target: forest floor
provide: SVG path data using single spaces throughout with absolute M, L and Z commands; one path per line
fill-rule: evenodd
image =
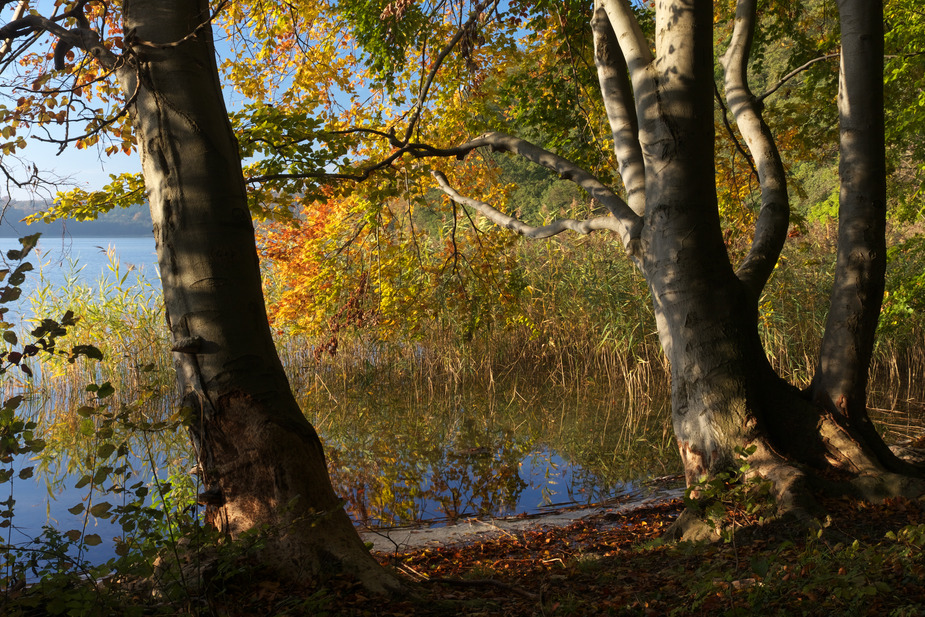
M 829 515 L 817 524 L 760 521 L 760 502 L 726 502 L 722 508 L 704 510 L 725 520 L 725 529 L 716 542 L 665 542 L 667 532 L 686 505 L 681 498 L 649 503 L 632 509 L 609 507 L 492 525 L 494 533 L 463 537 L 461 541 L 397 546 L 396 551 L 372 551 L 379 561 L 404 581 L 408 594 L 390 599 L 370 594 L 351 578 L 329 577 L 322 587 L 282 583 L 236 547 L 201 571 L 202 588 L 151 586 L 136 579 L 111 579 L 115 586 L 74 584 L 74 578 L 50 579 L 0 592 L 0 616 L 70 615 L 135 617 L 193 615 L 197 617 L 308 616 L 425 616 L 429 617 L 634 615 L 649 616 L 781 615 L 911 617 L 925 615 L 925 496 L 916 500 L 891 499 L 877 505 L 848 498 L 819 500 Z
M 899 617 L 925 614 L 925 500 L 894 499 L 878 505 L 850 499 L 835 499 L 822 502 L 831 516 L 814 530 L 739 518 L 741 525 L 713 543 L 665 543 L 660 539 L 683 509 L 680 499 L 623 512 L 585 517 L 565 526 L 534 526 L 468 542 L 420 547 L 405 552 L 375 553 L 381 562 L 407 580 L 413 596 L 389 601 L 366 593 L 356 582 L 334 579 L 323 589 L 295 589 L 250 575 L 243 587 L 225 584 L 236 592 L 211 597 L 209 613 L 223 615 L 288 615 L 425 616 L 682 615 L 884 615 Z

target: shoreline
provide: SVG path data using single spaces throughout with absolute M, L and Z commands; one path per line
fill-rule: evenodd
M 601 518 L 617 526 L 623 515 L 638 510 L 669 503 L 684 496 L 685 488 L 658 488 L 640 499 L 586 506 L 567 507 L 547 513 L 496 518 L 471 518 L 448 525 L 420 525 L 375 529 L 358 529 L 362 540 L 370 545 L 372 553 L 392 554 L 416 550 L 430 546 L 440 547 L 484 541 L 500 535 L 510 535 L 535 528 L 564 527 L 581 520 L 592 518 Z

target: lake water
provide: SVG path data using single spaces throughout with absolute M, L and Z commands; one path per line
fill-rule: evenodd
M 132 285 L 141 277 L 156 292 L 160 287 L 157 271 L 154 236 L 109 238 L 103 237 L 43 238 L 26 259 L 35 267 L 27 275 L 21 299 L 14 305 L 6 305 L 11 309 L 8 317 L 12 322 L 33 317 L 31 298 L 42 290 L 50 292 L 63 286 L 81 284 L 98 293 L 100 286 L 123 276 Z M 39 534 L 43 525 L 48 524 L 62 531 L 77 529 L 111 538 L 122 533 L 107 521 L 69 513 L 68 509 L 86 500 L 88 491 L 71 488 L 78 477 L 61 477 L 59 472 L 52 478 L 40 474 L 29 480 L 15 480 L 11 488 L 15 500 L 13 524 L 5 540 L 12 544 L 18 544 Z M 88 549 L 87 557 L 94 562 L 104 561 L 115 555 L 110 541 Z M 0 249 L 5 260 L 7 251 L 21 247 L 17 238 L 0 238 Z M 17 460 L 15 464 L 17 472 L 22 468 L 35 465 L 35 461 Z M 49 461 L 51 469 L 67 467 L 65 461 Z
M 41 238 L 38 245 L 28 258 L 35 270 L 27 275 L 24 292 L 31 290 L 40 284 L 38 274 L 51 286 L 60 286 L 74 280 L 87 284 L 97 284 L 101 278 L 113 275 L 112 267 L 114 258 L 122 264 L 123 274 L 131 272 L 144 277 L 159 288 L 155 242 L 153 236 L 139 237 L 121 237 L 107 238 L 103 237 Z M 21 247 L 16 238 L 0 238 L 0 248 L 5 258 L 7 251 Z
M 639 488 L 601 472 L 601 451 L 609 458 L 617 446 L 599 436 L 600 426 L 612 421 L 608 402 L 601 403 L 600 418 L 583 419 L 590 413 L 582 401 L 560 407 L 561 400 L 532 401 L 521 409 L 510 409 L 503 421 L 479 410 L 480 403 L 450 401 L 443 412 L 432 409 L 390 411 L 384 403 L 389 393 L 369 392 L 368 401 L 341 400 L 337 411 L 322 408 L 316 401 L 302 399 L 325 444 L 331 464 L 332 480 L 358 525 L 385 526 L 421 522 L 440 523 L 473 516 L 496 516 L 538 512 L 567 505 L 598 503 L 637 495 Z M 151 237 L 42 239 L 31 260 L 38 271 L 29 275 L 19 309 L 21 315 L 30 315 L 27 294 L 64 285 L 87 285 L 94 289 L 105 288 L 116 276 L 144 277 L 155 294 L 159 289 L 154 241 Z M 71 489 L 78 476 L 62 477 L 60 470 L 53 479 L 40 477 L 38 482 L 15 480 L 16 514 L 8 541 L 13 543 L 37 535 L 45 522 L 63 531 L 88 526 L 87 533 L 98 533 L 105 542 L 87 550 L 90 560 L 98 563 L 114 555 L 110 539 L 123 533 L 107 521 L 67 511 L 86 498 L 86 490 Z M 355 416 L 367 407 L 380 418 L 360 428 Z M 5 252 L 20 246 L 15 239 L 0 239 L 0 248 Z M 652 471 L 672 472 L 671 463 L 654 461 Z M 410 418 L 425 428 L 406 429 Z M 598 439 L 597 450 L 590 452 L 588 444 Z M 550 425 L 555 425 L 560 435 L 554 439 Z M 179 466 L 189 470 L 190 464 L 184 460 Z M 503 392 L 491 395 L 509 399 Z M 59 460 L 58 469 L 68 467 Z M 343 414 L 332 424 L 331 417 Z M 170 457 L 161 453 L 159 461 Z

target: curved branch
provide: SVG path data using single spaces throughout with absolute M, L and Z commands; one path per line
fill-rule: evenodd
M 504 151 L 515 154 L 558 173 L 560 178 L 574 182 L 611 212 L 612 217 L 603 217 L 592 224 L 589 230 L 600 229 L 611 229 L 618 232 L 626 250 L 631 256 L 637 253 L 643 221 L 623 200 L 591 174 L 569 161 L 522 139 L 501 133 L 491 132 L 478 137 L 458 147 L 444 150 L 430 149 L 417 153 L 416 156 L 454 156 L 461 159 L 477 148 L 489 147 L 494 151 Z M 564 229 L 578 229 L 567 225 Z
M 619 45 L 614 31 L 604 9 L 598 6 L 591 21 L 594 42 L 596 67 L 605 109 L 611 129 L 620 174 L 626 190 L 628 204 L 635 213 L 641 216 L 645 209 L 645 166 L 639 139 L 638 121 L 634 105 L 627 64 Z
M 757 0 L 738 0 L 735 24 L 729 48 L 721 60 L 725 71 L 725 90 L 729 108 L 733 115 L 740 132 L 754 160 L 761 189 L 761 205 L 750 250 L 735 274 L 749 289 L 755 302 L 774 269 L 786 239 L 789 222 L 789 197 L 787 192 L 786 177 L 781 157 L 769 128 L 762 118 L 762 106 L 753 95 L 747 82 L 747 69 L 757 18 Z
M 815 64 L 819 62 L 839 57 L 841 53 L 833 53 L 812 59 L 790 72 L 783 77 L 773 86 L 763 94 L 757 97 L 758 102 L 762 102 L 784 85 L 788 81 Z
M 246 180 L 249 184 L 277 180 L 290 180 L 310 178 L 341 179 L 360 181 L 366 180 L 375 172 L 385 168 L 406 154 L 416 158 L 439 157 L 455 157 L 461 160 L 474 150 L 483 147 L 488 147 L 495 151 L 503 151 L 519 155 L 533 162 L 556 172 L 560 178 L 574 182 L 606 208 L 623 227 L 621 232 L 625 244 L 638 238 L 642 223 L 641 217 L 634 212 L 624 200 L 591 174 L 569 161 L 522 139 L 498 132 L 489 132 L 459 146 L 450 148 L 438 148 L 425 144 L 411 143 L 397 149 L 384 159 L 366 167 L 354 174 L 335 174 L 319 171 L 273 174 L 251 177 Z M 391 140 L 393 136 L 389 133 L 367 130 Z
M 585 235 L 598 230 L 607 230 L 623 233 L 624 229 L 622 223 L 612 216 L 596 217 L 584 220 L 568 219 L 556 219 L 550 224 L 539 227 L 529 225 L 498 210 L 485 202 L 463 196 L 450 186 L 444 174 L 436 170 L 432 174 L 435 178 L 442 191 L 457 203 L 474 209 L 498 226 L 506 228 L 526 237 L 537 239 L 548 238 L 563 232 L 569 230 Z
M 105 69 L 116 69 L 121 62 L 121 58 L 113 53 L 104 46 L 98 33 L 91 29 L 83 27 L 74 28 L 69 30 L 54 21 L 75 16 L 67 14 L 63 14 L 54 20 L 38 15 L 30 15 L 11 21 L 0 29 L 0 39 L 12 39 L 39 31 L 47 32 L 59 39 L 56 49 L 79 48 L 97 60 Z
M 526 159 L 556 172 L 561 179 L 569 180 L 577 184 L 605 207 L 616 218 L 629 228 L 641 222 L 641 218 L 631 210 L 627 203 L 599 180 L 588 172 L 566 159 L 541 148 L 523 139 L 498 132 L 489 132 L 457 147 L 445 149 L 430 148 L 418 145 L 412 152 L 416 157 L 433 156 L 454 156 L 461 160 L 477 148 L 488 147 L 495 151 L 502 151 L 519 155 Z
M 273 174 L 248 177 L 246 183 L 256 183 L 277 180 L 291 180 L 311 178 L 338 179 L 361 181 L 368 179 L 373 173 L 387 167 L 406 154 L 416 158 L 439 157 L 455 157 L 461 160 L 474 150 L 484 147 L 519 155 L 526 159 L 556 172 L 560 178 L 574 182 L 611 213 L 612 217 L 603 217 L 590 225 L 589 230 L 606 229 L 617 231 L 628 253 L 633 256 L 637 251 L 643 219 L 631 209 L 628 204 L 594 176 L 570 161 L 543 149 L 525 140 L 498 132 L 489 132 L 459 146 L 451 148 L 438 148 L 425 144 L 411 143 L 397 149 L 384 159 L 366 167 L 354 174 L 333 174 L 321 171 Z M 392 141 L 394 134 L 368 130 Z M 576 227 L 565 227 L 578 231 Z

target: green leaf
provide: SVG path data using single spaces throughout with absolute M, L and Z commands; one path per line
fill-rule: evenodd
M 89 534 L 84 537 L 84 542 L 89 546 L 96 546 L 102 543 L 101 537 L 97 534 Z
M 92 478 L 88 475 L 83 475 L 74 486 L 75 489 L 80 489 L 86 486 L 91 483 Z
M 78 542 L 81 536 L 81 532 L 77 530 L 69 530 L 64 533 L 65 536 L 73 542 Z
M 85 507 L 84 503 L 80 503 L 70 508 L 68 508 L 68 512 L 73 515 L 79 515 L 84 511 Z
M 93 478 L 93 483 L 96 485 L 100 485 L 104 482 L 111 472 L 113 468 L 106 466 L 102 466 L 95 471 Z
M 18 287 L 4 287 L 0 293 L 0 303 L 7 303 L 12 302 L 16 300 L 21 296 L 22 290 Z
M 115 389 L 110 382 L 106 382 L 100 386 L 97 395 L 100 398 L 106 398 L 113 395 L 115 393 Z M 100 359 L 102 359 L 102 354 L 100 354 Z
M 80 356 L 84 356 L 91 359 L 100 360 L 105 359 L 103 354 L 96 346 L 85 344 L 72 346 L 71 357 L 76 358 Z M 108 396 L 100 394 L 101 397 Z M 105 387 L 108 384 L 104 384 Z
M 36 233 L 20 238 L 19 240 L 21 244 L 22 250 L 23 255 L 27 255 L 30 252 L 37 246 L 41 233 Z
M 34 467 L 27 467 L 22 469 L 19 473 L 19 479 L 27 479 L 33 476 Z
M 106 516 L 111 508 L 111 504 L 107 502 L 101 502 L 101 503 L 94 505 L 90 507 L 89 511 L 91 515 L 98 518 Z
M 103 443 L 97 450 L 97 456 L 101 459 L 106 459 L 116 450 L 116 446 L 111 443 Z
M 16 345 L 18 343 L 18 339 L 14 331 L 8 330 L 3 332 L 3 340 L 12 345 Z
M 23 400 L 23 396 L 17 395 L 6 400 L 3 405 L 3 410 L 8 411 L 12 411 L 18 408 Z

